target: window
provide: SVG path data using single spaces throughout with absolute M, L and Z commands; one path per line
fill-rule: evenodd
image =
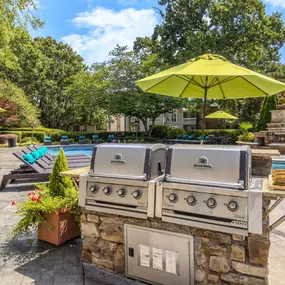
M 196 118 L 196 114 L 197 113 L 193 112 L 184 111 L 183 114 L 183 120 L 188 119 Z
M 173 122 L 173 123 L 177 122 L 177 109 L 176 109 L 172 111 L 171 118 L 171 122 Z
M 136 121 L 136 117 L 131 117 L 131 121 L 130 119 L 131 123 L 135 123 Z
M 130 126 L 130 131 L 132 132 L 136 132 L 137 131 L 137 127 L 135 126 Z

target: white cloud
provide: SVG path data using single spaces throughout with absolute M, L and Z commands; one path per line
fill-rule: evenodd
M 149 36 L 153 33 L 153 29 L 158 21 L 153 10 L 152 9 L 142 10 L 136 10 L 132 8 L 116 11 L 109 9 L 98 7 L 90 12 L 85 12 L 81 13 L 71 21 L 79 28 L 84 28 L 88 31 L 84 34 L 73 34 L 63 37 L 62 40 L 72 46 L 77 52 L 83 56 L 87 64 L 91 64 L 97 61 L 104 61 L 110 50 L 112 50 L 117 44 L 132 47 L 134 40 L 138 37 Z
M 285 8 L 285 0 L 265 0 L 265 3 L 268 3 L 276 7 L 280 7 Z
M 124 6 L 127 6 L 136 4 L 137 0 L 118 0 L 117 3 Z

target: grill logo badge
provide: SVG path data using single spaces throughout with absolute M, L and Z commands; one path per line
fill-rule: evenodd
M 209 164 L 208 159 L 207 157 L 203 156 L 198 159 L 198 163 L 196 164 L 194 164 L 194 168 L 201 169 L 211 169 L 213 168 L 212 164 Z
M 123 154 L 117 153 L 111 161 L 111 163 L 118 164 L 125 164 L 125 160 L 123 160 L 122 155 Z

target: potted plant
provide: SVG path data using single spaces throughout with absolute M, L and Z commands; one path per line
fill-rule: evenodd
M 254 149 L 257 148 L 258 144 L 257 142 L 254 142 L 254 138 L 255 138 L 254 134 L 251 132 L 248 131 L 253 128 L 253 125 L 250 123 L 244 122 L 239 124 L 239 128 L 241 132 L 242 133 L 238 136 L 238 140 L 236 143 L 239 145 L 248 145 L 252 148 Z
M 62 147 L 56 159 L 49 181 L 49 184 L 37 185 L 37 189 L 35 191 L 28 193 L 28 198 L 26 202 L 13 202 L 11 203 L 17 207 L 17 214 L 22 217 L 16 226 L 12 229 L 12 236 L 15 238 L 24 235 L 29 238 L 32 231 L 37 230 L 38 232 L 38 239 L 44 241 L 48 242 L 57 246 L 67 241 L 80 236 L 80 230 L 79 226 L 81 213 L 78 207 L 78 194 L 74 187 L 70 178 L 60 176 L 60 172 L 68 170 L 68 165 Z

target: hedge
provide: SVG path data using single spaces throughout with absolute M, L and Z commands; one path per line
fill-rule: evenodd
M 192 130 L 187 132 L 182 129 L 175 128 L 168 126 L 155 126 L 152 133 L 152 137 L 147 137 L 142 131 L 137 134 L 135 132 L 109 132 L 105 131 L 85 132 L 68 132 L 61 130 L 56 129 L 40 128 L 35 128 L 33 134 L 34 138 L 38 141 L 42 143 L 44 140 L 44 136 L 48 135 L 51 137 L 53 142 L 59 142 L 62 135 L 66 135 L 70 138 L 74 140 L 74 142 L 78 142 L 80 135 L 85 135 L 87 139 L 92 139 L 93 134 L 98 134 L 100 139 L 107 140 L 109 135 L 114 135 L 118 139 L 122 141 L 125 139 L 133 141 L 137 140 L 136 139 L 136 134 L 138 137 L 139 141 L 150 142 L 159 142 L 161 139 L 166 138 L 175 139 L 179 135 L 187 134 L 197 136 L 195 137 L 201 136 L 203 130 Z M 241 134 L 242 130 L 238 129 L 222 129 L 220 130 L 216 129 L 214 130 L 205 130 L 205 135 L 226 136 L 231 137 L 233 142 L 238 140 L 238 136 Z M 17 134 L 19 143 L 24 137 L 32 137 L 32 128 L 18 128 L 10 129 L 0 128 L 0 134 Z

